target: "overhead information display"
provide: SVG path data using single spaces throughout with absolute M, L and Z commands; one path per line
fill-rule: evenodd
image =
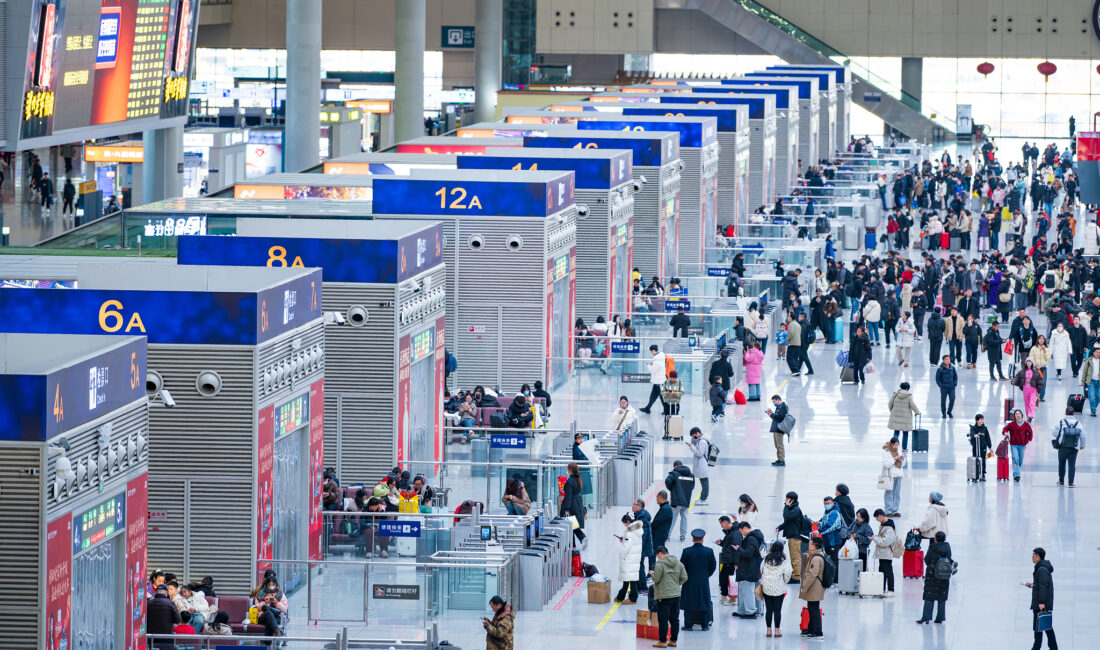
M 145 120 L 185 116 L 193 42 L 197 19 L 197 0 L 25 0 L 33 5 L 27 54 L 20 138 L 25 139 L 41 137 L 64 131 L 133 120 Z

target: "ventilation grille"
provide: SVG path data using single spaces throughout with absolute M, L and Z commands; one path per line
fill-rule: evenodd
M 373 484 L 393 468 L 396 458 L 395 442 L 396 432 L 394 413 L 394 389 L 384 393 L 362 393 L 344 392 L 334 395 L 326 394 L 325 405 L 326 416 L 325 465 L 336 467 L 343 484 L 349 485 L 361 482 Z M 338 435 L 330 437 L 328 423 L 338 423 Z
M 640 176 L 645 176 L 650 182 L 642 185 L 640 190 L 634 194 L 633 265 L 641 270 L 643 277 L 648 277 L 658 273 L 659 255 L 659 232 L 661 205 L 660 176 L 672 166 L 667 165 L 660 169 L 650 166 L 634 166 L 634 178 L 640 181 Z
M 679 263 L 686 265 L 697 265 L 701 259 L 702 235 L 701 237 L 703 192 L 701 153 L 700 148 L 688 147 L 681 147 L 681 155 L 684 168 L 681 174 L 681 184 L 679 230 L 679 235 L 677 244 Z
M 621 212 L 623 201 L 616 190 L 588 189 L 576 189 L 576 203 L 589 206 L 589 216 L 577 220 L 578 241 L 576 260 L 576 289 L 575 304 L 576 314 L 592 323 L 596 316 L 605 314 L 610 302 L 610 224 L 613 220 L 608 214 L 616 212 L 615 207 Z
M 0 3 L 0 70 L 8 70 L 6 56 L 8 51 L 6 40 L 6 29 L 4 28 L 7 24 L 7 3 Z M 6 110 L 0 110 L 0 141 L 6 141 L 7 137 L 6 120 L 7 113 Z M 0 84 L 0 107 L 7 107 L 6 88 L 6 84 Z M 0 625 L 0 629 L 8 629 L 7 626 Z
M 777 119 L 778 125 L 775 138 L 776 164 L 776 195 L 784 195 L 789 193 L 791 179 L 790 175 L 791 163 L 791 137 L 792 133 L 787 116 Z M 763 203 L 770 203 L 770 196 Z
M 0 573 L 3 577 L 4 588 L 0 590 L 0 628 L 3 632 L 4 647 L 19 648 L 37 648 L 40 608 L 44 598 L 39 590 L 44 550 L 40 544 L 44 525 L 39 511 L 43 495 L 41 477 L 25 471 L 30 468 L 40 468 L 42 461 L 42 448 L 38 446 L 5 445 L 4 453 L 0 455 L 0 547 Z
M 256 393 L 262 402 L 283 394 L 292 394 L 298 392 L 303 384 L 310 380 L 312 376 L 324 374 L 326 361 L 325 354 L 324 327 L 319 318 L 315 323 L 263 344 L 257 351 Z M 324 293 L 322 291 L 322 307 L 325 308 Z M 295 346 L 293 341 L 299 341 L 299 346 Z
M 718 222 L 725 224 L 737 222 L 736 207 L 736 197 L 738 174 L 738 134 L 734 132 L 719 132 L 717 138 L 719 149 L 717 179 L 718 205 Z
M 243 594 L 252 588 L 254 578 L 253 551 L 254 517 L 251 507 L 243 514 L 225 498 L 227 491 L 238 491 L 249 496 L 252 491 L 239 486 L 231 487 L 225 482 L 211 478 L 206 480 L 188 479 L 186 495 L 188 500 L 188 561 L 185 575 L 192 579 L 207 575 L 216 576 L 218 589 L 230 594 Z
M 799 156 L 803 162 L 803 169 L 816 164 L 819 158 L 818 153 L 820 114 L 815 102 L 808 99 L 800 99 L 799 146 Z

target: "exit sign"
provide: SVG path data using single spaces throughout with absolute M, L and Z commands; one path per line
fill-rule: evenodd
M 474 36 L 475 30 L 474 26 L 449 26 L 445 25 L 441 27 L 441 47 L 446 48 L 474 48 Z

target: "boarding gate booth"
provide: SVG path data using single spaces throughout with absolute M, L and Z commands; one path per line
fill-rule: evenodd
M 818 117 L 819 125 L 817 129 L 818 137 L 818 157 L 813 160 L 814 165 L 821 159 L 831 159 L 842 145 L 837 138 L 837 112 L 838 91 L 834 74 L 830 71 L 805 71 L 770 68 L 764 71 L 751 73 L 746 77 L 774 77 L 799 80 L 817 80 L 819 103 Z M 846 148 L 847 140 L 842 144 Z
M 819 132 L 821 124 L 821 99 L 816 78 L 788 78 L 782 75 L 771 75 L 765 76 L 758 73 L 753 73 L 742 77 L 722 80 L 722 85 L 740 87 L 758 87 L 762 86 L 779 87 L 792 86 L 797 90 L 799 119 L 798 128 L 798 158 L 802 164 L 796 166 L 796 178 L 792 185 L 796 185 L 802 171 L 810 166 L 818 165 L 821 139 Z M 827 105 L 825 106 L 825 122 L 828 127 Z
M 442 225 L 425 222 L 244 218 L 237 221 L 237 236 L 186 236 L 179 240 L 178 259 L 180 265 L 216 265 L 231 262 L 259 266 L 322 267 L 322 307 L 325 317 L 326 373 L 324 459 L 346 481 L 382 476 L 399 462 L 410 459 L 439 462 L 442 458 L 442 398 L 444 378 L 445 295 L 442 256 Z
M 149 339 L 145 388 L 153 403 L 149 412 L 149 564 L 184 576 L 217 575 L 220 589 L 241 594 L 256 585 L 256 562 L 271 564 L 274 558 L 304 561 L 318 556 L 320 537 L 320 486 L 323 467 L 324 371 L 325 351 L 321 311 L 321 273 L 319 269 L 186 266 L 126 262 L 80 264 L 76 289 L 6 289 L 0 295 L 7 330 L 28 333 L 144 335 Z M 301 576 L 274 563 L 285 589 L 292 589 Z
M 830 160 L 836 151 L 845 151 L 851 136 L 851 105 L 853 86 L 851 70 L 848 66 L 837 64 L 823 64 L 817 65 L 808 64 L 804 65 L 782 65 L 766 66 L 765 71 L 803 71 L 816 72 L 823 71 L 832 75 L 836 98 L 834 103 L 836 107 L 835 118 L 835 131 L 836 149 L 827 151 Z
M 146 556 L 146 530 L 148 518 L 149 409 L 144 387 L 146 340 L 143 336 L 130 336 L 0 333 L 0 451 L 4 459 L 0 464 L 0 541 L 6 590 L 0 615 L 5 647 L 47 650 L 69 647 L 136 647 L 143 642 L 146 625 L 145 581 L 150 571 Z

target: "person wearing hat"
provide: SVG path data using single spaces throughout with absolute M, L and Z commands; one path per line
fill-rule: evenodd
M 923 538 L 934 539 L 937 533 L 943 531 L 945 534 L 949 532 L 948 519 L 948 508 L 942 503 L 943 495 L 937 491 L 932 491 L 929 495 L 929 505 L 921 522 L 917 527 Z
M 682 587 L 679 606 L 684 613 L 684 630 L 691 630 L 696 623 L 705 631 L 709 629 L 713 616 L 709 584 L 709 578 L 717 570 L 717 561 L 713 550 L 703 545 L 703 540 L 706 534 L 704 530 L 698 528 L 691 531 L 693 544 L 682 551 L 680 561 L 687 573 L 687 580 Z

